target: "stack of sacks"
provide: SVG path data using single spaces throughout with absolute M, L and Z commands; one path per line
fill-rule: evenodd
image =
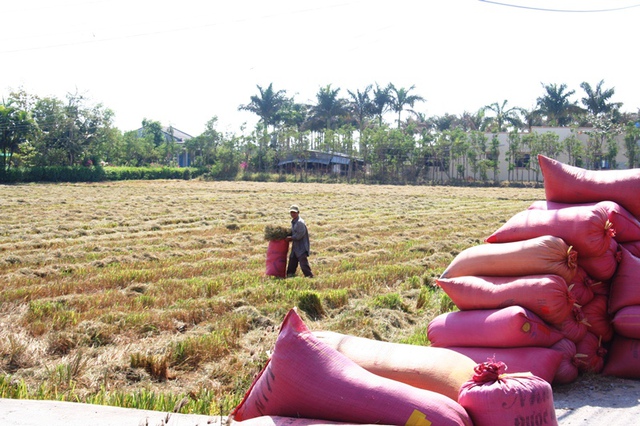
M 550 383 L 566 383 L 575 379 L 577 375 L 575 344 L 568 342 L 560 327 L 574 312 L 576 305 L 567 283 L 574 279 L 578 270 L 577 263 L 577 252 L 560 237 L 544 235 L 520 241 L 507 242 L 499 244 L 484 244 L 466 249 L 454 259 L 436 282 L 451 298 L 461 311 L 442 314 L 429 323 L 427 333 L 432 346 L 452 349 L 468 356 L 479 363 L 492 359 L 506 363 L 509 372 L 530 372 Z
M 267 364 L 250 387 L 242 401 L 230 414 L 230 421 L 241 424 L 308 425 L 335 424 L 431 425 L 458 425 L 471 426 L 472 422 L 466 410 L 455 400 L 442 394 L 371 373 L 314 335 L 305 325 L 293 308 L 285 317 L 272 354 Z M 327 340 L 335 339 L 339 344 L 341 336 L 329 336 Z M 392 356 L 388 360 L 391 364 L 399 359 Z M 446 380 L 458 380 L 453 377 Z
M 583 268 L 594 294 L 593 299 L 580 305 L 589 326 L 585 338 L 577 343 L 587 355 L 577 362 L 582 369 L 625 378 L 640 378 L 640 169 L 601 171 L 591 171 L 567 165 L 539 154 L 538 159 L 544 177 L 546 202 L 537 202 L 531 207 L 553 210 L 557 212 L 578 206 L 594 208 L 603 207 L 615 232 L 609 248 L 602 256 L 584 258 L 578 254 L 578 265 Z

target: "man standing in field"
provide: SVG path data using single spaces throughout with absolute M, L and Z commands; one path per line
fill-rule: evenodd
M 291 223 L 292 227 L 291 232 L 291 236 L 287 236 L 287 240 L 292 242 L 292 245 L 287 268 L 287 277 L 294 277 L 299 263 L 304 276 L 311 278 L 314 276 L 309 265 L 308 259 L 310 248 L 310 244 L 308 232 L 305 222 L 299 215 L 299 209 L 297 205 L 290 206 L 290 214 L 292 219 Z

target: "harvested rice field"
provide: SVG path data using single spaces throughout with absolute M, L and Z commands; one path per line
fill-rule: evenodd
M 449 298 L 431 284 L 461 250 L 480 243 L 510 217 L 545 196 L 542 188 L 469 188 L 426 186 L 382 186 L 240 182 L 132 181 L 83 184 L 37 184 L 0 186 L 0 398 L 50 399 L 87 402 L 144 409 L 167 410 L 208 415 L 227 414 L 238 403 L 267 358 L 285 313 L 296 305 L 309 328 L 403 343 L 427 344 L 426 326 L 433 317 L 454 308 Z M 277 279 L 265 275 L 266 226 L 289 226 L 289 205 L 298 204 L 310 231 L 314 278 Z

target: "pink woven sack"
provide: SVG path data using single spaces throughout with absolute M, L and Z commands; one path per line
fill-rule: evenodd
M 231 420 L 242 421 L 263 416 L 298 417 L 348 423 L 364 423 L 396 425 L 415 424 L 454 425 L 472 425 L 468 415 L 458 403 L 443 395 L 375 375 L 367 371 L 343 355 L 317 339 L 308 329 L 293 308 L 285 317 L 272 354 L 267 364 L 253 383 L 241 402 L 230 414 Z
M 640 240 L 636 241 L 630 242 L 626 242 L 619 244 L 635 256 L 640 258 Z
M 616 272 L 621 256 L 618 243 L 615 239 L 611 239 L 609 248 L 600 256 L 592 257 L 584 257 L 578 256 L 578 266 L 584 269 L 591 278 L 598 280 L 610 280 Z
M 621 259 L 616 272 L 611 282 L 609 298 L 609 312 L 613 314 L 623 307 L 635 305 L 640 305 L 640 258 L 636 257 L 623 247 L 621 247 Z
M 456 401 L 460 386 L 471 378 L 477 363 L 470 358 L 459 353 L 446 348 L 393 343 L 353 336 L 327 331 L 315 331 L 314 336 L 324 343 L 341 353 L 371 373 L 407 384 L 418 388 L 425 389 L 442 394 Z
M 616 234 L 615 239 L 619 242 L 637 241 L 640 240 L 640 221 L 636 218 L 628 211 L 618 203 L 607 200 L 594 203 L 575 204 L 559 203 L 540 200 L 532 203 L 528 209 L 535 210 L 555 210 L 569 207 L 586 206 L 600 206 L 605 208 L 608 214 L 608 218 Z
M 601 373 L 603 369 L 607 350 L 602 345 L 602 339 L 592 333 L 588 332 L 581 341 L 576 344 L 576 353 L 575 360 L 579 371 L 583 373 Z
M 608 300 L 607 296 L 599 295 L 595 295 L 593 299 L 588 303 L 581 307 L 585 320 L 588 325 L 588 331 L 598 337 L 604 342 L 609 342 L 613 338 L 614 330 L 611 322 L 612 318 L 608 312 Z
M 559 324 L 566 319 L 571 312 L 575 300 L 570 296 L 567 284 L 563 278 L 557 275 L 531 275 L 527 276 L 507 277 L 485 276 L 466 276 L 451 278 L 441 278 L 436 280 L 436 284 L 448 295 L 460 310 L 495 309 L 516 305 L 521 306 L 531 311 L 547 322 L 553 324 Z
M 609 247 L 611 239 L 615 236 L 615 232 L 610 221 L 606 210 L 600 206 L 585 206 L 571 207 L 555 210 L 524 210 L 514 215 L 504 224 L 484 240 L 488 243 L 505 243 L 526 240 L 547 235 L 551 235 L 561 238 L 578 252 L 579 257 L 592 257 L 601 256 Z
M 473 379 L 463 385 L 460 391 L 459 401 L 469 414 L 475 426 L 522 425 L 557 425 L 552 389 L 549 383 L 534 375 L 525 373 L 505 374 L 506 366 L 503 362 L 486 362 L 476 366 L 476 374 Z
M 528 240 L 498 244 L 482 244 L 465 249 L 455 257 L 442 274 L 440 278 L 450 278 L 462 276 L 516 276 L 552 274 L 562 276 L 567 283 L 572 280 L 576 272 L 577 262 L 577 252 L 571 248 L 560 238 L 552 236 L 544 236 Z
M 569 283 L 569 291 L 571 295 L 575 300 L 577 304 L 581 305 L 581 306 L 587 303 L 592 299 L 594 295 L 591 286 L 593 283 L 593 279 L 588 275 L 584 269 L 578 266 L 576 274 L 572 281 Z
M 584 336 L 587 333 L 589 325 L 587 322 L 581 307 L 578 305 L 573 305 L 572 312 L 560 325 L 554 325 L 561 333 L 562 335 L 575 343 L 579 342 Z
M 562 358 L 554 378 L 552 384 L 568 384 L 573 382 L 579 377 L 579 371 L 577 366 L 576 355 L 577 351 L 575 343 L 565 337 L 549 348 L 556 351 L 562 355 Z
M 281 240 L 270 240 L 268 246 L 266 260 L 266 275 L 283 278 L 286 276 L 287 259 L 289 246 L 289 242 L 283 239 Z
M 542 155 L 538 155 L 538 161 L 543 175 L 546 199 L 548 201 L 567 203 L 583 203 L 598 202 L 607 200 L 616 202 L 622 206 L 636 218 L 640 218 L 640 169 L 614 170 L 603 170 L 593 171 L 567 165 Z
M 564 337 L 557 329 L 547 324 L 532 312 L 519 306 L 512 306 L 501 309 L 485 310 L 457 311 L 440 314 L 429 323 L 427 329 L 427 334 L 432 346 L 439 347 L 533 347 L 549 347 Z
M 372 425 L 365 425 L 357 423 L 349 423 L 335 422 L 324 420 L 291 417 L 273 416 L 262 416 L 242 421 L 234 421 L 229 424 L 232 426 L 374 426 Z
M 640 340 L 627 338 L 622 336 L 616 335 L 612 341 L 611 345 L 608 351 L 608 356 L 602 374 L 624 378 L 633 379 L 640 379 Z
M 620 334 L 622 336 L 632 339 L 640 339 L 640 305 L 635 305 L 622 308 L 615 313 L 612 321 L 612 325 L 616 333 Z
M 524 372 L 529 372 L 536 376 L 541 378 L 549 383 L 552 383 L 564 355 L 560 352 L 549 348 L 533 347 L 496 348 L 476 347 L 451 347 L 449 349 L 464 355 L 470 358 L 477 364 L 483 363 L 493 359 L 499 359 L 507 365 L 507 371 L 511 373 Z

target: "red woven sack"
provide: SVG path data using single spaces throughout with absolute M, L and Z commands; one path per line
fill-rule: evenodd
M 571 312 L 575 300 L 570 296 L 567 284 L 563 278 L 557 275 L 530 275 L 515 277 L 478 276 L 466 276 L 451 278 L 441 278 L 436 280 L 436 284 L 442 288 L 460 310 L 495 309 L 517 305 L 530 310 L 548 323 L 559 324 L 566 319 Z
M 581 307 L 578 305 L 573 305 L 572 312 L 561 324 L 554 326 L 560 331 L 563 336 L 576 343 L 582 339 L 587 332 L 589 325 L 587 322 Z
M 469 414 L 475 426 L 526 425 L 557 425 L 552 389 L 549 383 L 534 375 L 525 373 L 505 374 L 506 366 L 503 362 L 486 362 L 476 366 L 476 374 L 473 379 L 463 385 L 460 391 L 459 401 Z
M 550 236 L 544 236 L 528 240 L 498 244 L 482 244 L 465 249 L 455 257 L 442 274 L 441 278 L 450 278 L 462 276 L 517 276 L 555 274 L 563 277 L 567 283 L 571 281 L 576 273 L 577 261 L 577 253 L 566 244 L 561 238 Z
M 267 364 L 253 383 L 240 404 L 229 414 L 233 420 L 240 421 L 262 416 L 299 417 L 349 423 L 365 423 L 396 425 L 415 424 L 454 425 L 472 425 L 468 415 L 458 403 L 443 395 L 375 375 L 367 371 L 343 355 L 317 339 L 308 329 L 293 308 L 284 319 L 274 350 Z
M 640 339 L 640 305 L 635 305 L 622 308 L 615 313 L 612 321 L 612 325 L 616 333 L 620 334 L 622 336 L 632 339 Z
M 598 294 L 608 296 L 610 293 L 610 280 L 600 280 L 598 281 L 594 281 L 591 285 L 590 287 L 594 295 Z
M 571 207 L 555 210 L 524 210 L 514 215 L 504 224 L 484 240 L 488 243 L 505 243 L 526 240 L 547 235 L 551 235 L 561 238 L 578 252 L 578 256 L 591 257 L 600 256 L 608 249 L 615 232 L 608 218 L 607 210 L 600 206 L 585 206 Z
M 535 347 L 517 348 L 519 347 L 509 348 L 464 347 L 451 347 L 449 349 L 464 355 L 470 358 L 478 364 L 494 359 L 498 359 L 506 364 L 510 373 L 523 372 L 529 372 L 536 376 L 541 378 L 549 383 L 552 383 L 563 357 L 561 352 L 547 348 Z
M 576 353 L 575 360 L 579 371 L 585 373 L 601 373 L 603 369 L 605 358 L 607 354 L 607 350 L 602 345 L 602 339 L 592 333 L 588 332 L 581 341 L 576 344 Z
M 442 394 L 456 401 L 460 386 L 471 378 L 477 363 L 468 357 L 446 348 L 393 343 L 353 336 L 327 331 L 313 332 L 319 340 L 346 356 L 371 373 L 407 384 L 418 388 L 425 389 Z
M 636 257 L 623 247 L 621 247 L 621 259 L 616 272 L 611 282 L 609 298 L 609 312 L 613 314 L 623 307 L 635 305 L 640 305 L 640 258 Z
M 640 240 L 637 241 L 621 243 L 620 245 L 630 252 L 632 254 L 635 256 L 640 258 Z
M 552 383 L 555 384 L 568 384 L 573 382 L 579 377 L 579 371 L 577 367 L 576 356 L 577 351 L 575 343 L 565 337 L 552 346 L 551 349 L 559 352 L 562 356 L 562 358 Z
M 602 339 L 603 342 L 608 342 L 613 338 L 614 330 L 611 322 L 612 318 L 608 312 L 608 300 L 607 296 L 601 295 L 595 295 L 593 299 L 588 303 L 581 307 L 585 320 L 588 325 L 588 332 L 589 332 Z
M 616 272 L 621 256 L 618 243 L 615 239 L 611 239 L 609 248 L 600 256 L 592 257 L 584 257 L 578 256 L 578 266 L 584 269 L 591 278 L 598 280 L 610 280 Z
M 581 306 L 587 303 L 592 299 L 594 295 L 591 286 L 593 283 L 593 279 L 588 275 L 584 269 L 578 266 L 576 274 L 572 281 L 569 284 L 569 291 L 571 295 L 575 300 L 577 304 L 581 305 Z
M 266 262 L 266 275 L 284 278 L 286 275 L 287 260 L 289 245 L 288 241 L 283 239 L 284 240 L 272 240 L 268 243 Z
M 542 155 L 538 155 L 538 161 L 543 175 L 546 199 L 548 201 L 567 203 L 583 203 L 598 202 L 607 200 L 617 202 L 638 219 L 640 215 L 640 169 L 614 170 L 604 170 L 592 171 L 568 165 Z
M 559 203 L 539 200 L 532 203 L 528 209 L 533 210 L 555 210 L 569 207 L 586 206 L 600 206 L 605 208 L 608 214 L 608 218 L 616 234 L 615 239 L 619 242 L 623 242 L 636 241 L 640 240 L 640 221 L 636 218 L 628 211 L 618 203 L 607 200 L 594 203 L 575 204 Z
M 258 417 L 242 421 L 231 422 L 230 425 L 235 426 L 332 426 L 336 425 L 343 426 L 366 426 L 358 423 L 351 423 L 335 422 L 324 420 L 291 417 L 273 416 L 261 416 Z
M 441 347 L 454 347 L 458 346 L 469 347 L 549 347 L 564 337 L 559 331 L 547 324 L 532 312 L 519 306 L 512 306 L 501 309 L 487 310 L 457 311 L 440 314 L 429 323 L 427 329 L 427 334 L 432 346 Z
M 640 379 L 640 340 L 627 338 L 617 334 L 612 341 L 611 345 L 608 351 L 608 356 L 603 369 L 602 374 L 631 379 Z

